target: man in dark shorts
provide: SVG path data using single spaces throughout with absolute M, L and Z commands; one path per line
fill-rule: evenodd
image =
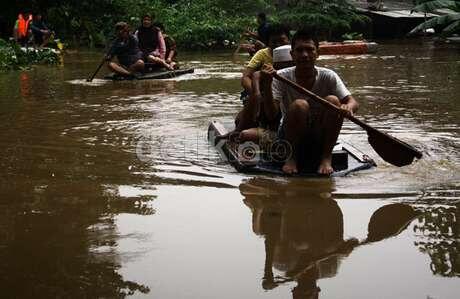
M 117 34 L 117 39 L 113 43 L 109 52 L 106 58 L 109 62 L 107 67 L 116 74 L 127 77 L 134 76 L 136 72 L 140 72 L 144 70 L 144 62 L 142 59 L 142 53 L 139 48 L 137 40 L 135 36 L 129 33 L 129 27 L 127 23 L 123 22 L 119 22 L 114 26 Z M 118 58 L 118 63 L 110 61 L 114 55 Z
M 318 57 L 318 39 L 308 30 L 298 30 L 291 40 L 291 54 L 296 66 L 278 71 L 279 75 L 293 81 L 320 96 L 331 103 L 341 108 L 342 115 L 330 111 L 304 94 L 298 92 L 281 81 L 273 79 L 272 92 L 268 94 L 269 99 L 279 102 L 282 114 L 282 120 L 278 131 L 279 137 L 287 141 L 292 146 L 293 152 L 283 165 L 283 171 L 288 174 L 299 173 L 299 159 L 305 159 L 309 162 L 307 167 L 315 169 L 318 174 L 329 175 L 334 171 L 332 167 L 332 150 L 337 140 L 343 121 L 343 115 L 352 114 L 358 110 L 358 103 L 353 97 L 340 78 L 333 70 L 315 66 L 315 62 Z

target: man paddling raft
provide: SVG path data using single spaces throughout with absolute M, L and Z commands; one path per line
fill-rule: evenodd
M 142 59 L 142 52 L 140 51 L 137 38 L 132 34 L 130 34 L 128 24 L 124 22 L 118 22 L 115 26 L 117 37 L 113 43 L 109 52 L 105 58 L 109 61 L 108 68 L 115 73 L 122 76 L 131 77 L 136 76 L 136 72 L 140 72 L 144 70 L 145 65 Z M 110 61 L 115 55 L 118 59 L 118 63 Z
M 300 93 L 284 83 L 271 77 L 274 73 L 275 69 L 263 70 L 273 80 L 271 88 L 266 91 L 269 100 L 279 101 L 282 117 L 278 131 L 278 138 L 286 140 L 292 146 L 292 154 L 286 160 L 282 168 L 283 172 L 287 174 L 295 174 L 299 172 L 298 158 L 306 155 L 310 167 L 316 168 L 318 174 L 329 175 L 334 171 L 332 167 L 332 151 L 338 137 L 343 121 L 343 116 L 324 108 L 318 103 L 310 99 L 305 94 Z M 295 66 L 278 71 L 278 75 L 293 81 L 325 99 L 329 102 L 341 108 L 343 115 L 351 115 L 358 110 L 358 103 L 353 97 L 340 78 L 335 72 L 329 69 L 315 66 L 318 55 L 318 40 L 310 31 L 303 29 L 295 33 L 291 42 L 291 53 Z

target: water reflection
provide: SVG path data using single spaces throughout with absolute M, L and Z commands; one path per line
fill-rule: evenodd
M 363 240 L 359 241 L 355 238 L 344 239 L 344 227 L 343 214 L 337 202 L 330 196 L 334 187 L 333 182 L 329 180 L 309 182 L 292 180 L 288 181 L 276 181 L 268 179 L 251 179 L 240 185 L 240 191 L 244 197 L 244 202 L 252 211 L 252 223 L 254 233 L 265 238 L 265 262 L 262 286 L 265 290 L 271 290 L 284 283 L 293 282 L 297 283 L 292 290 L 292 298 L 318 298 L 321 291 L 317 284 L 318 279 L 334 277 L 338 272 L 341 260 L 350 254 L 356 247 L 385 239 L 398 234 L 406 229 L 408 225 L 418 214 L 411 206 L 399 203 L 385 205 L 374 212 L 371 217 L 368 226 L 368 236 Z
M 449 206 L 425 207 L 420 209 L 424 212 L 418 222 L 414 227 L 414 231 L 419 238 L 414 244 L 419 247 L 421 251 L 429 255 L 431 260 L 430 263 L 430 268 L 433 274 L 448 277 L 460 277 L 460 204 Z
M 153 210 L 140 198 L 121 199 L 115 187 L 106 187 L 96 183 L 72 184 L 64 184 L 59 179 L 42 184 L 24 184 L 20 186 L 21 193 L 15 196 L 9 194 L 7 203 L 0 202 L 0 266 L 0 284 L 3 298 L 32 298 L 38 295 L 42 298 L 114 298 L 137 292 L 148 293 L 150 288 L 136 282 L 125 280 L 118 272 L 120 264 L 116 251 L 118 235 L 113 219 L 113 215 L 123 213 L 152 214 Z

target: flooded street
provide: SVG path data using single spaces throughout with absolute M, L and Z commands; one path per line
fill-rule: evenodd
M 217 151 L 207 143 L 207 127 L 211 120 L 231 121 L 240 108 L 240 76 L 245 55 L 234 64 L 230 53 L 207 53 L 179 54 L 183 64 L 195 68 L 195 73 L 171 79 L 115 82 L 100 79 L 108 72 L 103 69 L 92 83 L 85 82 L 99 64 L 102 54 L 93 52 L 67 54 L 61 67 L 39 66 L 27 71 L 14 71 L 0 75 L 0 298 L 111 298 L 129 295 L 138 298 L 460 298 L 460 124 L 460 47 L 400 40 L 382 42 L 377 54 L 354 56 L 323 56 L 317 64 L 337 71 L 361 105 L 356 117 L 412 145 L 424 153 L 423 159 L 409 166 L 398 168 L 383 161 L 368 144 L 366 131 L 346 121 L 339 138 L 371 156 L 379 166 L 341 178 L 317 179 L 241 175 L 222 160 Z

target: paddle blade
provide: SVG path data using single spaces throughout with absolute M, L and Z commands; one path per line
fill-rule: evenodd
M 422 157 L 422 153 L 416 149 L 406 143 L 399 140 L 385 133 L 372 129 L 367 129 L 368 136 L 368 140 L 370 144 L 377 153 L 387 162 L 393 165 L 400 167 L 408 165 L 412 163 L 415 157 L 419 159 Z
M 405 229 L 408 225 L 419 213 L 410 206 L 406 204 L 394 203 L 382 207 L 376 210 L 372 215 L 368 225 L 368 235 L 365 243 L 374 242 L 378 241 L 397 235 Z

